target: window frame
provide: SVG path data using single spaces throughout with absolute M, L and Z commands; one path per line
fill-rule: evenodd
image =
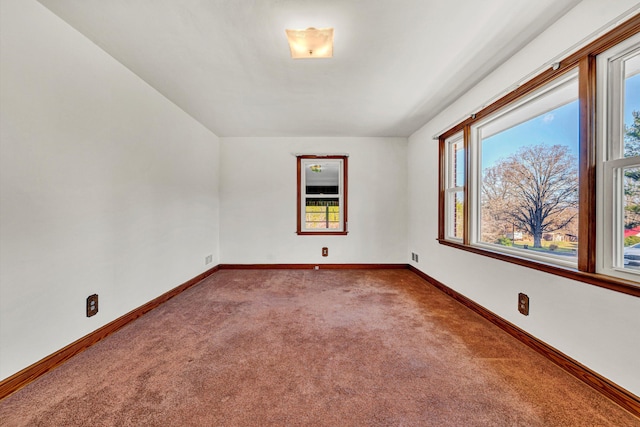
M 466 189 L 465 184 L 467 180 L 465 164 L 467 163 L 466 158 L 467 149 L 463 132 L 460 132 L 444 140 L 446 153 L 445 154 L 445 165 L 444 169 L 445 179 L 445 187 L 444 191 L 445 195 L 444 213 L 445 221 L 445 238 L 453 241 L 464 242 L 464 228 L 466 213 L 464 202 Z M 456 238 L 454 230 L 457 224 L 451 219 L 455 217 L 456 212 L 456 208 L 451 206 L 451 197 L 455 198 L 455 194 L 463 192 L 463 213 L 462 217 L 463 225 L 463 229 L 462 236 Z M 457 161 L 457 156 L 453 148 L 457 143 L 462 143 L 462 147 L 464 159 L 462 165 L 458 165 L 463 169 L 463 178 L 461 183 L 458 184 L 456 174 L 458 166 L 453 166 Z
M 626 57 L 638 55 L 640 51 L 640 32 L 617 44 L 596 57 L 597 77 L 597 115 L 599 126 L 596 138 L 596 149 L 598 170 L 596 199 L 599 210 L 597 220 L 597 239 L 603 243 L 597 247 L 597 257 L 596 272 L 640 283 L 640 271 L 634 272 L 619 265 L 623 262 L 622 239 L 620 231 L 624 230 L 623 201 L 619 196 L 623 191 L 623 170 L 632 167 L 640 167 L 640 156 L 626 157 L 624 153 L 624 118 L 623 93 L 625 77 L 621 74 L 624 70 L 621 66 Z M 610 205 L 612 209 L 605 209 Z M 604 232 L 608 229 L 609 233 Z
M 564 267 L 573 268 L 577 267 L 577 258 L 569 260 L 553 253 L 526 251 L 527 250 L 499 246 L 482 240 L 482 187 L 483 183 L 482 154 L 484 138 L 481 137 L 482 129 L 486 126 L 490 126 L 507 116 L 515 113 L 517 117 L 522 114 L 523 109 L 528 107 L 548 96 L 552 96 L 559 91 L 564 90 L 566 86 L 577 83 L 578 74 L 577 67 L 573 67 L 560 76 L 538 87 L 533 91 L 481 120 L 476 121 L 470 128 L 469 161 L 471 166 L 469 203 L 470 209 L 469 221 L 470 235 L 469 244 L 484 249 L 522 257 L 538 262 L 543 262 Z M 520 117 L 517 121 L 523 123 L 540 116 L 535 115 L 524 120 Z M 512 129 L 516 125 L 503 129 L 505 130 Z
M 297 226 L 296 233 L 299 235 L 348 235 L 348 211 L 347 207 L 348 201 L 348 155 L 297 155 L 297 162 Z M 303 166 L 308 160 L 325 161 L 336 161 L 340 164 L 339 171 L 339 188 L 337 196 L 339 200 L 340 214 L 340 225 L 339 229 L 307 229 L 303 226 L 305 222 L 303 218 L 306 212 L 303 206 L 306 206 L 306 198 L 318 195 L 307 195 L 306 191 Z
M 508 262 L 634 296 L 640 296 L 640 280 L 634 281 L 597 272 L 597 246 L 596 220 L 599 213 L 596 197 L 596 172 L 597 168 L 596 143 L 596 91 L 597 87 L 596 74 L 596 57 L 636 34 L 640 33 L 640 15 L 636 15 L 594 41 L 546 69 L 533 78 L 443 133 L 439 137 L 439 209 L 438 240 L 440 244 Z M 467 148 L 472 126 L 514 104 L 567 73 L 578 68 L 579 132 L 579 205 L 578 210 L 580 243 L 576 267 L 563 266 L 490 249 L 472 244 L 469 239 L 470 217 L 466 213 L 464 219 L 465 239 L 461 242 L 447 238 L 445 225 L 446 181 L 446 141 L 460 132 L 464 132 L 465 148 Z M 465 155 L 466 160 L 465 189 L 465 210 L 469 209 L 472 190 L 477 192 L 477 181 L 469 171 L 471 160 L 466 150 Z

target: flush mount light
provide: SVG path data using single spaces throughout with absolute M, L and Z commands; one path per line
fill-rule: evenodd
M 317 29 L 312 27 L 305 30 L 285 30 L 289 44 L 292 58 L 296 59 L 305 58 L 328 58 L 332 57 L 333 51 L 333 36 L 334 32 L 333 28 L 329 28 Z

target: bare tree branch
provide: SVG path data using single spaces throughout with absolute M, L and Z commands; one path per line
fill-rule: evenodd
M 541 144 L 523 147 L 514 154 L 499 161 L 493 166 L 484 170 L 482 186 L 482 205 L 483 227 L 504 228 L 497 224 L 501 221 L 513 226 L 526 229 L 534 238 L 534 247 L 541 247 L 542 234 L 566 228 L 575 219 L 578 205 L 578 175 L 576 158 L 569 152 L 569 147 L 562 145 L 549 146 Z

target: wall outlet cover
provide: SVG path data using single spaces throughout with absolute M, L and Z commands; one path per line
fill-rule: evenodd
M 529 298 L 526 294 L 520 293 L 518 295 L 518 311 L 522 314 L 528 316 L 529 314 Z
M 91 317 L 98 313 L 98 295 L 94 294 L 87 297 L 86 306 L 86 315 L 87 317 Z

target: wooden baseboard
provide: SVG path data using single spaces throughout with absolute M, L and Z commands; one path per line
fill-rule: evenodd
M 0 400 L 20 389 L 40 376 L 62 364 L 77 354 L 81 352 L 120 329 L 129 323 L 155 308 L 219 270 L 219 265 L 204 272 L 171 290 L 107 324 L 87 335 L 22 370 L 0 382 Z
M 317 269 L 321 270 L 330 269 L 406 269 L 408 264 L 220 264 L 219 269 L 229 269 L 233 270 L 242 269 Z
M 640 398 L 634 394 L 605 378 L 563 353 L 531 335 L 468 298 L 457 292 L 423 272 L 409 265 L 409 270 L 454 299 L 477 313 L 550 360 L 580 380 L 598 391 L 636 416 L 640 418 Z

